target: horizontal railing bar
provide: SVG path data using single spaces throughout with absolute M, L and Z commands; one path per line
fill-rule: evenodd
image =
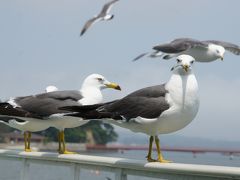
M 115 169 L 120 169 L 129 174 L 137 175 L 136 173 L 146 176 L 151 176 L 157 177 L 158 173 L 159 177 L 164 176 L 173 176 L 198 177 L 220 178 L 231 179 L 240 179 L 240 168 L 238 167 L 213 166 L 207 165 L 181 164 L 175 163 L 161 164 L 163 163 L 147 163 L 143 161 L 130 159 L 118 158 L 105 157 L 84 155 L 58 155 L 57 153 L 35 152 L 22 152 L 11 150 L 6 150 L 0 149 L 0 158 L 4 158 L 6 157 L 10 158 L 25 159 L 30 163 L 38 162 L 55 165 L 61 164 L 70 165 L 75 163 L 81 168 L 97 169 L 102 170 L 102 169 L 112 171 L 110 172 L 115 172 L 114 168 Z M 139 173 L 143 171 L 145 173 Z
M 214 149 L 208 148 L 201 148 L 183 147 L 177 147 L 179 148 L 173 147 L 162 147 L 161 150 L 164 151 L 176 152 L 195 153 L 218 153 L 231 155 L 231 154 L 235 155 L 236 154 L 240 154 L 240 150 L 238 149 L 220 149 L 212 148 Z M 134 145 L 136 146 L 130 145 L 86 145 L 86 149 L 91 150 L 113 150 L 117 151 L 122 150 L 148 150 L 148 145 Z M 153 147 L 153 150 L 157 151 L 156 147 Z
M 49 161 L 48 160 L 47 165 L 51 165 L 65 167 L 70 167 L 74 164 L 75 164 L 81 169 L 85 169 L 89 170 L 96 169 L 102 171 L 112 172 L 117 171 L 116 168 L 110 167 L 102 167 L 98 165 L 87 165 L 70 162 L 53 161 Z M 166 174 L 159 175 L 159 172 L 148 172 L 146 175 L 146 172 L 141 170 L 139 170 L 123 169 L 124 173 L 129 175 L 140 176 L 150 177 L 157 178 L 161 177 L 162 178 L 169 178 L 173 176 L 178 176 L 181 174 L 170 174 L 164 173 Z M 46 160 L 27 159 L 27 162 L 31 164 L 36 164 L 40 165 L 42 164 L 46 165 Z M 16 158 L 13 156 L 3 159 L 11 160 L 13 160 Z M 187 177 L 191 179 L 196 176 L 192 176 L 188 175 Z M 180 176 L 185 178 L 183 179 L 186 179 L 187 178 L 182 175 Z M 18 161 L 22 161 L 22 159 L 18 159 Z M 203 176 L 203 180 L 207 178 Z M 214 178 L 208 178 L 211 179 L 216 179 Z M 21 158 L 23 158 L 22 156 Z M 59 164 L 60 163 L 62 164 Z
M 179 179 L 190 180 L 198 178 L 198 180 L 216 180 L 216 177 L 210 177 L 202 175 L 201 176 L 193 175 L 187 175 L 179 173 L 180 174 L 176 173 L 177 174 L 169 173 L 150 172 L 146 173 L 145 171 L 137 170 L 125 169 L 124 172 L 125 173 L 129 175 L 137 176 L 141 176 L 155 178 L 168 179 L 172 179 L 177 178 L 179 180 Z M 218 177 L 218 179 L 226 179 L 226 177 Z

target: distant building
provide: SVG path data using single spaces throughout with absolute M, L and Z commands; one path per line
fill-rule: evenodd
M 2 142 L 7 143 L 15 144 L 16 143 L 20 143 L 24 142 L 24 138 L 23 134 L 18 131 L 14 131 L 9 133 L 4 133 L 0 134 L 2 141 Z M 32 134 L 31 138 L 31 142 L 42 143 L 44 142 L 45 137 L 37 134 Z

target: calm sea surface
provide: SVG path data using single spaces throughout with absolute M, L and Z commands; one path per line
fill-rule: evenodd
M 208 153 L 204 154 L 197 154 L 195 158 L 192 153 L 184 153 L 164 152 L 165 159 L 172 160 L 176 163 L 180 163 L 203 164 L 213 165 L 228 166 L 233 166 L 240 167 L 240 156 L 234 156 L 232 157 L 219 154 Z M 45 165 L 30 165 L 30 180 L 68 180 L 71 175 L 71 171 L 68 167 Z M 11 161 L 4 160 L 0 160 L 0 180 L 20 180 L 20 172 L 21 168 L 20 163 Z M 100 156 L 119 157 L 135 159 L 141 160 L 145 160 L 146 152 L 144 151 L 124 151 L 123 153 L 117 152 L 98 152 L 80 153 L 84 154 Z M 97 169 L 89 170 L 82 170 L 81 168 L 80 178 L 84 180 L 105 180 L 114 179 L 114 174 L 107 172 L 98 171 Z M 154 178 L 139 177 L 133 176 L 128 176 L 128 180 L 149 180 Z

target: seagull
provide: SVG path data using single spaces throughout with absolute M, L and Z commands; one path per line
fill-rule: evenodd
M 89 105 L 98 103 L 102 103 L 103 97 L 101 91 L 106 88 L 111 88 L 116 89 L 121 91 L 120 86 L 115 83 L 110 83 L 106 78 L 101 75 L 97 74 L 92 74 L 85 79 L 80 90 L 55 91 L 41 94 L 33 95 L 22 97 L 11 98 L 6 102 L 0 103 L 0 116 L 1 122 L 24 132 L 25 148 L 26 153 L 31 151 L 30 144 L 31 132 L 35 132 L 44 130 L 50 127 L 56 127 L 59 131 L 59 154 L 71 154 L 66 149 L 65 145 L 64 130 L 66 128 L 72 128 L 80 126 L 87 123 L 80 118 L 72 117 L 63 117 L 62 113 L 66 113 L 68 111 L 62 111 L 57 108 L 66 105 Z
M 51 92 L 58 91 L 58 88 L 56 86 L 50 85 L 46 87 L 45 90 L 46 93 Z
M 31 151 L 30 144 L 31 136 L 31 132 L 35 132 L 44 130 L 48 128 L 48 126 L 43 126 L 35 127 L 39 124 L 34 123 L 36 122 L 28 121 L 24 121 L 18 118 L 14 118 L 14 119 L 10 117 L 2 117 L 0 121 L 0 123 L 1 123 L 24 132 L 24 136 L 25 150 L 26 152 L 30 152 Z M 54 86 L 50 85 L 45 88 L 45 92 L 51 92 L 58 91 L 58 88 Z M 8 105 L 7 103 L 6 106 Z
M 1 123 L 24 132 L 24 136 L 25 150 L 26 152 L 30 152 L 31 150 L 30 146 L 31 132 L 36 132 L 44 130 L 48 128 L 48 127 L 46 124 L 45 126 L 41 125 L 39 126 L 34 122 L 30 121 L 24 121 L 18 118 L 14 118 L 14 119 L 10 117 L 2 117 L 0 121 L 0 123 Z M 54 86 L 50 85 L 52 86 L 48 86 L 45 88 L 45 92 L 53 92 L 58 90 L 58 88 Z M 8 105 L 7 103 L 6 106 Z M 38 127 L 36 127 L 37 125 Z
M 114 18 L 114 15 L 113 14 L 109 14 L 110 11 L 114 3 L 115 3 L 120 0 L 113 0 L 109 2 L 104 5 L 100 13 L 96 16 L 88 20 L 85 24 L 81 32 L 80 36 L 82 36 L 87 30 L 91 26 L 95 23 L 99 21 L 105 21 L 103 20 L 107 21 L 110 20 Z
M 149 148 L 147 156 L 147 160 L 150 162 L 171 162 L 164 159 L 160 147 L 158 135 L 161 134 L 171 133 L 179 130 L 187 126 L 194 119 L 197 114 L 199 107 L 198 88 L 198 84 L 192 69 L 195 60 L 192 56 L 186 55 L 179 55 L 176 64 L 172 69 L 172 74 L 169 81 L 165 84 L 144 88 L 136 91 L 128 95 L 121 99 L 108 103 L 90 106 L 73 106 L 61 107 L 60 109 L 68 110 L 73 112 L 72 114 L 68 114 L 68 116 L 79 116 L 85 119 L 105 119 L 105 121 L 112 123 L 121 127 L 129 129 L 135 132 L 139 132 L 144 133 L 150 136 L 149 143 Z M 158 157 L 156 160 L 152 158 L 152 146 L 154 139 L 157 149 Z
M 133 61 L 139 60 L 141 58 L 147 55 L 153 58 L 157 57 L 161 57 L 166 60 L 168 60 L 174 57 L 176 57 L 182 54 L 187 54 L 192 56 L 199 62 L 211 62 L 215 60 L 219 59 L 223 60 L 224 56 L 226 50 L 236 55 L 240 55 L 240 47 L 237 45 L 228 42 L 220 41 L 213 40 L 201 41 L 195 39 L 187 38 L 180 38 L 172 41 L 170 43 L 160 44 L 153 47 L 154 52 L 146 53 L 144 53 L 136 57 Z

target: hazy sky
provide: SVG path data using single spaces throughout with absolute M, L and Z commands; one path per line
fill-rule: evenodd
M 79 37 L 80 31 L 86 20 L 99 12 L 106 0 L 1 0 L 0 5 L 0 21 L 1 25 L 0 42 L 0 58 L 1 64 L 0 79 L 1 85 L 0 96 L 3 100 L 11 96 L 22 96 L 42 92 L 46 86 L 52 84 L 62 89 L 79 89 L 84 78 L 91 73 L 101 73 L 109 80 L 119 83 L 122 87 L 122 92 L 105 90 L 105 101 L 122 97 L 133 91 L 147 86 L 164 83 L 168 80 L 171 74 L 170 69 L 175 62 L 146 58 L 132 64 L 131 60 L 142 52 L 149 51 L 153 45 L 181 37 L 191 37 L 202 40 L 212 39 L 229 41 L 240 45 L 239 0 L 203 0 L 199 1 L 187 0 L 120 0 L 112 10 L 116 17 L 111 21 L 95 24 L 83 37 Z M 239 94 L 240 86 L 240 56 L 235 56 L 230 53 L 226 53 L 224 62 L 218 61 L 210 63 L 195 64 L 195 72 L 199 83 L 201 103 L 199 113 L 193 122 L 185 128 L 171 135 L 180 135 L 215 139 L 239 141 L 240 133 L 240 98 Z

